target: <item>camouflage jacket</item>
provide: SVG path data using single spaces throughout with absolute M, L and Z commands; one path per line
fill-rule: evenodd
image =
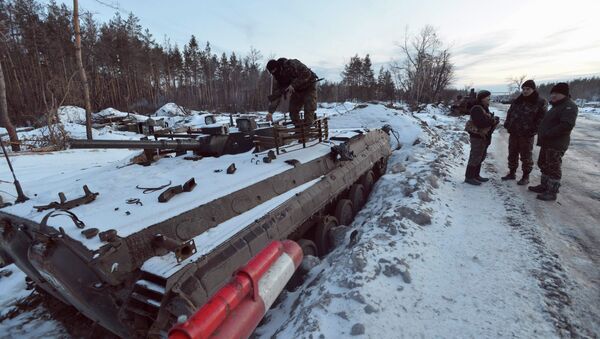
M 497 124 L 497 119 L 491 111 L 490 113 L 489 107 L 485 106 L 479 102 L 471 108 L 470 113 L 470 118 L 467 122 L 465 126 L 465 130 L 473 137 L 481 138 L 491 140 L 491 136 Z
M 536 134 L 539 126 L 547 110 L 547 101 L 539 96 L 537 91 L 527 97 L 520 95 L 511 105 L 508 111 L 504 126 L 510 134 L 514 134 L 519 136 L 532 137 Z
M 316 82 L 318 78 L 309 68 L 297 59 L 291 59 L 281 58 L 277 60 L 279 65 L 280 71 L 273 75 L 275 80 L 272 94 L 268 96 L 269 103 L 268 108 L 268 113 L 274 113 L 280 103 L 283 96 L 286 95 L 285 91 L 288 86 L 292 85 L 296 93 L 295 95 L 300 95 L 305 91 L 316 89 L 315 81 Z
M 552 108 L 547 112 L 540 124 L 538 131 L 538 145 L 542 147 L 550 148 L 562 151 L 566 151 L 568 149 L 570 142 L 570 134 L 575 125 L 578 112 L 577 106 L 569 97 L 552 104 Z
M 291 59 L 281 58 L 277 60 L 281 70 L 274 75 L 276 84 L 275 85 L 274 91 L 286 89 L 290 85 L 294 86 L 295 91 L 302 91 L 308 88 L 317 78 L 316 74 L 300 61 L 296 59 Z

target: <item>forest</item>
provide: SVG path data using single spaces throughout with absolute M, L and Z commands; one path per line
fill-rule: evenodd
M 124 17 L 118 12 L 108 22 L 99 23 L 90 12 L 80 11 L 82 57 L 90 88 L 91 106 L 95 110 L 111 107 L 130 112 L 151 113 L 166 102 L 175 102 L 185 107 L 215 111 L 238 112 L 263 110 L 267 107 L 266 97 L 270 92 L 271 80 L 263 65 L 267 62 L 259 50 L 252 48 L 247 55 L 239 55 L 234 52 L 218 55 L 212 51 L 210 42 L 202 42 L 193 34 L 184 46 L 173 45 L 167 40 L 159 44 L 149 30 L 142 27 L 138 18 L 132 14 Z M 72 12 L 66 5 L 53 2 L 46 4 L 33 0 L 0 0 L 0 65 L 4 72 L 8 110 L 11 120 L 17 125 L 34 124 L 46 113 L 66 104 L 84 106 L 81 82 L 76 64 Z M 375 99 L 392 100 L 397 94 L 390 71 L 381 69 L 376 79 L 368 55 L 363 58 L 354 56 L 344 72 L 342 83 L 322 82 L 320 88 L 319 101 L 338 101 L 350 99 L 369 100 Z

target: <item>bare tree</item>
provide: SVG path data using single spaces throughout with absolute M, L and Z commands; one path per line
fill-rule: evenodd
M 441 93 L 452 81 L 454 72 L 454 66 L 451 61 L 451 55 L 449 47 L 444 46 L 436 31 L 433 27 L 428 25 L 423 28 L 416 36 L 412 36 L 406 31 L 403 43 L 398 45 L 402 52 L 403 61 L 396 61 L 391 65 L 399 85 L 405 93 L 406 99 L 411 102 L 417 104 L 434 102 L 439 100 Z
M 12 150 L 16 152 L 20 150 L 19 139 L 15 128 L 12 124 L 8 114 L 8 109 L 6 93 L 6 86 L 5 82 L 4 75 L 1 63 L 0 64 L 0 125 L 6 128 L 8 133 L 12 148 Z
M 512 93 L 518 91 L 521 87 L 525 80 L 526 80 L 527 76 L 526 74 L 521 74 L 523 75 L 516 76 L 510 77 L 512 78 L 507 78 L 506 80 L 508 83 L 508 89 L 510 93 Z
M 83 86 L 84 98 L 84 102 L 86 113 L 86 135 L 88 140 L 92 140 L 92 121 L 91 112 L 92 110 L 91 105 L 89 85 L 87 80 L 87 76 L 84 68 L 82 59 L 81 42 L 81 36 L 79 23 L 78 10 L 78 0 L 73 0 L 73 19 L 75 35 L 75 43 L 77 64 L 79 69 L 81 79 Z

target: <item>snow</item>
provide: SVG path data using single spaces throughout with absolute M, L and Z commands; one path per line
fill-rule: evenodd
M 308 274 L 305 283 L 293 292 L 284 292 L 254 334 L 259 338 L 349 337 L 352 333 L 369 338 L 426 337 L 536 337 L 550 338 L 570 336 L 570 328 L 584 328 L 583 334 L 592 337 L 599 332 L 594 307 L 584 305 L 597 297 L 597 278 L 593 263 L 580 254 L 571 255 L 577 245 L 568 241 L 575 233 L 569 233 L 553 241 L 545 239 L 560 236 L 568 220 L 553 223 L 542 220 L 562 211 L 560 205 L 540 205 L 524 188 L 499 181 L 498 164 L 505 166 L 506 157 L 502 150 L 506 145 L 502 131 L 496 132 L 484 170 L 493 179 L 479 188 L 463 184 L 465 162 L 468 155 L 468 136 L 464 131 L 465 117 L 449 117 L 445 108 L 429 105 L 413 113 L 403 103 L 385 104 L 328 103 L 319 105 L 318 116 L 329 116 L 332 133 L 343 136 L 358 128 L 369 129 L 389 124 L 397 131 L 401 148 L 393 152 L 388 164 L 388 172 L 376 184 L 366 205 L 346 229 L 342 243 Z M 286 169 L 285 159 L 297 159 L 304 162 L 329 151 L 329 144 L 311 146 L 308 152 L 288 152 L 270 164 L 251 164 L 252 154 L 233 155 L 187 162 L 180 158 L 162 159 L 150 167 L 132 166 L 123 167 L 136 152 L 125 150 L 96 151 L 78 150 L 13 156 L 13 161 L 21 183 L 33 201 L 6 209 L 39 221 L 42 214 L 34 211 L 30 205 L 56 200 L 58 190 L 70 197 L 80 196 L 83 183 L 100 193 L 96 202 L 72 209 L 89 227 L 114 228 L 124 235 L 134 231 L 132 224 L 149 224 L 201 204 L 208 195 L 226 194 L 240 187 L 242 181 L 252 177 L 256 180 Z M 198 251 L 194 258 L 201 256 L 272 208 L 314 183 L 310 182 L 271 200 L 194 238 Z M 18 325 L 44 314 L 40 308 L 0 322 L 0 332 L 13 336 L 53 336 L 58 327 L 52 321 L 40 320 L 38 329 Z M 155 186 L 169 182 L 182 183 L 193 175 L 198 185 L 194 191 L 176 196 L 164 208 L 156 202 L 156 194 L 143 195 L 134 185 Z M 0 278 L 0 289 L 14 296 L 0 298 L 2 310 L 13 307 L 15 300 L 24 296 L 23 273 L 13 267 L 13 281 Z M 169 274 L 178 267 L 174 256 L 170 254 L 146 261 L 144 268 L 160 274 Z M 583 107 L 578 124 L 587 135 L 598 131 L 595 108 Z M 0 190 L 14 193 L 8 172 L 2 167 Z M 232 176 L 212 170 L 225 168 L 234 161 L 239 170 Z M 581 165 L 588 178 L 597 175 L 597 168 L 591 162 Z M 563 271 L 583 264 L 587 271 L 571 276 Z M 140 198 L 144 206 L 124 205 L 125 198 Z M 492 110 L 504 118 L 507 105 L 498 105 Z M 185 123 L 202 123 L 188 117 L 174 117 Z M 228 123 L 229 115 L 216 115 L 218 123 Z M 100 137 L 115 137 L 115 132 L 97 131 Z M 64 227 L 66 232 L 79 232 L 68 221 Z M 589 141 L 578 136 L 573 138 L 574 146 Z M 102 244 L 80 239 L 89 247 L 96 248 Z M 589 281 L 577 283 L 586 273 L 591 277 Z M 208 174 L 200 176 L 198 166 L 202 166 Z M 589 224 L 595 220 L 569 218 Z M 564 295 L 573 305 L 562 301 Z M 71 133 L 77 128 L 67 125 Z M 127 139 L 134 135 L 118 135 Z M 578 229 L 577 221 L 569 221 Z
M 173 103 L 167 103 L 157 110 L 153 116 L 154 117 L 162 119 L 166 122 L 169 127 L 201 127 L 209 125 L 211 124 L 206 121 L 206 117 L 213 115 L 208 112 L 192 110 L 186 111 L 183 107 Z M 224 123 L 229 123 L 229 116 L 225 114 L 216 119 L 220 126 Z
M 117 118 L 131 118 L 139 122 L 147 121 L 146 120 L 150 117 L 142 115 L 133 113 L 123 112 L 113 108 L 107 108 L 99 112 L 93 114 L 93 118 L 95 119 L 100 118 L 110 118 L 108 117 Z
M 162 117 L 186 116 L 189 115 L 182 107 L 174 103 L 167 103 L 160 108 L 155 112 L 155 116 Z
M 75 106 L 62 106 L 58 108 L 57 112 L 60 122 L 65 123 L 85 124 L 86 118 L 86 112 L 83 108 Z
M 154 257 L 146 261 L 142 266 L 142 270 L 161 276 L 166 277 L 170 276 L 186 265 L 197 260 L 239 232 L 264 215 L 265 211 L 269 211 L 274 209 L 297 194 L 305 190 L 318 182 L 320 177 L 297 187 L 287 192 L 265 202 L 255 207 L 248 211 L 226 221 L 194 238 L 197 252 L 180 263 L 178 263 L 174 253 L 171 252 L 161 257 Z
M 119 236 L 127 236 L 143 228 L 171 218 L 191 209 L 238 190 L 253 182 L 262 180 L 291 168 L 285 161 L 295 159 L 303 163 L 329 153 L 331 145 L 324 143 L 313 142 L 311 147 L 302 150 L 300 145 L 291 146 L 286 154 L 281 154 L 276 161 L 269 164 L 255 162 L 256 155 L 251 152 L 234 155 L 225 155 L 218 158 L 205 158 L 199 162 L 185 160 L 181 157 L 160 159 L 148 167 L 136 165 L 126 166 L 134 152 L 125 150 L 120 152 L 122 156 L 121 160 L 110 161 L 106 158 L 94 160 L 95 153 L 102 155 L 120 154 L 111 150 L 93 152 L 86 150 L 72 150 L 59 153 L 67 155 L 64 163 L 57 166 L 50 166 L 41 176 L 39 172 L 40 164 L 46 161 L 44 154 L 37 157 L 27 156 L 14 157 L 13 163 L 26 195 L 31 198 L 27 202 L 4 208 L 4 212 L 20 216 L 39 222 L 49 211 L 38 212 L 33 206 L 44 205 L 57 200 L 57 192 L 64 192 L 69 200 L 83 195 L 82 185 L 87 185 L 91 191 L 100 193 L 94 202 L 71 209 L 89 228 L 98 228 L 100 232 L 111 229 L 118 230 Z M 174 185 L 183 183 L 193 177 L 198 185 L 192 192 L 178 195 L 166 203 L 158 203 L 157 198 L 161 191 L 145 194 L 135 186 L 154 187 L 170 183 Z M 95 250 L 104 245 L 97 236 L 87 240 L 67 216 L 58 216 L 49 220 L 49 225 L 63 228 L 71 237 L 82 242 L 89 249 Z M 236 164 L 237 170 L 234 175 L 225 174 L 225 169 L 232 163 Z M 143 205 L 127 205 L 125 200 L 138 198 Z M 2 183 L 3 190 L 14 190 L 8 183 Z M 68 160 L 81 164 L 77 167 L 67 163 Z M 2 177 L 6 182 L 11 182 L 9 177 Z M 214 170 L 223 170 L 217 174 Z M 59 156 L 55 153 L 51 158 Z
M 15 302 L 28 296 L 32 292 L 26 289 L 25 276 L 27 276 L 13 264 L 12 264 L 0 269 L 0 271 L 7 272 L 11 272 L 9 276 L 7 277 L 0 275 L 0 282 L 2 285 L 2 293 L 0 293 L 0 318 L 6 315 L 7 312 L 11 310 L 12 306 Z
M 48 318 L 45 310 L 41 307 L 37 307 L 27 312 L 19 313 L 16 304 L 22 301 L 34 292 L 27 290 L 25 280 L 26 275 L 13 264 L 0 268 L 0 284 L 1 288 L 0 299 L 0 332 L 3 337 L 38 338 L 58 337 L 66 334 L 59 323 Z M 10 272 L 10 276 L 4 276 L 4 272 Z
M 350 226 L 343 243 L 310 272 L 305 284 L 296 291 L 285 294 L 278 305 L 269 311 L 263 324 L 255 333 L 260 338 L 322 337 L 347 337 L 351 335 L 370 338 L 423 337 L 556 337 L 557 333 L 548 314 L 548 302 L 537 275 L 549 254 L 540 255 L 530 241 L 506 221 L 521 218 L 506 207 L 504 192 L 462 185 L 468 138 L 463 129 L 465 118 L 450 118 L 440 109 L 428 107 L 420 113 L 409 114 L 415 119 L 407 119 L 407 113 L 387 120 L 400 132 L 403 148 L 393 153 L 388 165 L 388 172 L 376 185 L 368 202 Z M 366 116 L 354 114 L 355 121 L 374 128 L 384 110 L 369 105 Z M 522 217 L 524 225 L 536 222 Z M 332 126 L 339 126 L 332 117 Z M 409 122 L 420 129 L 411 129 Z

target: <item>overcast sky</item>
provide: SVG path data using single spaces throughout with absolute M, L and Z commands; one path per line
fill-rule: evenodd
M 343 65 L 356 53 L 362 56 L 369 53 L 376 68 L 401 57 L 396 43 L 403 41 L 405 28 L 414 33 L 427 24 L 434 26 L 442 38 L 451 48 L 456 69 L 456 80 L 453 85 L 460 88 L 472 84 L 479 88 L 488 88 L 498 91 L 506 90 L 506 78 L 526 74 L 540 82 L 600 74 L 600 0 L 549 0 L 545 1 L 511 0 L 494 1 L 470 0 L 446 1 L 423 0 L 417 1 L 383 0 L 379 1 L 339 0 L 267 1 L 233 0 L 229 1 L 99 0 L 80 0 L 80 7 L 95 14 L 98 20 L 107 21 L 116 11 L 105 4 L 120 8 L 124 15 L 131 11 L 139 18 L 144 28 L 149 28 L 157 41 L 163 43 L 165 36 L 182 47 L 193 33 L 201 41 L 210 41 L 215 52 L 234 52 L 244 54 L 253 46 L 262 52 L 264 57 L 281 56 L 300 59 L 320 75 L 332 80 L 339 80 Z

